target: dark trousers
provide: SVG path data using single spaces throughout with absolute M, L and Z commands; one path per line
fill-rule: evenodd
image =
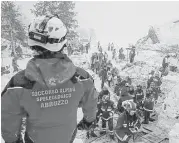
M 113 131 L 113 118 L 111 118 L 107 121 L 103 119 L 101 119 L 102 121 L 102 128 L 106 128 L 106 122 L 108 122 L 108 126 L 110 131 Z M 96 120 L 98 124 L 99 121 L 99 117 L 100 113 L 103 113 L 100 111 L 98 111 L 96 115 Z M 109 117 L 109 116 L 108 115 L 108 117 Z
M 144 121 L 148 123 L 149 121 L 150 116 L 150 112 L 145 110 L 144 111 Z
M 101 88 L 101 90 L 104 86 L 104 83 L 105 81 L 102 77 Z
M 110 88 L 111 84 L 111 80 L 108 80 L 108 85 Z
M 111 118 L 107 121 L 103 119 L 102 120 L 102 128 L 106 128 L 106 121 L 108 124 L 109 130 L 112 131 L 113 131 L 113 118 Z
M 135 57 L 131 56 L 130 61 L 130 63 L 133 63 L 134 62 L 134 58 Z

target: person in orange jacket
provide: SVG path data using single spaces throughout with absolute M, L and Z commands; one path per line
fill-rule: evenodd
M 128 142 L 133 135 L 134 134 L 139 131 L 139 130 L 141 126 L 141 122 L 139 117 L 136 111 L 136 104 L 132 101 L 127 100 L 122 103 L 123 109 L 124 107 L 124 111 L 123 113 L 119 115 L 116 127 L 115 126 L 114 134 L 115 134 L 117 138 L 119 143 L 128 143 Z
M 22 118 L 26 116 L 27 121 L 25 137 L 26 143 L 72 143 L 76 133 L 77 129 L 88 129 L 96 119 L 97 101 L 97 93 L 90 75 L 84 70 L 75 66 L 71 60 L 63 52 L 63 50 L 67 41 L 66 38 L 67 30 L 65 26 L 58 16 L 42 16 L 37 18 L 29 25 L 28 36 L 28 44 L 32 50 L 34 50 L 37 54 L 27 64 L 26 69 L 21 71 L 13 76 L 3 91 L 1 97 L 1 125 L 2 137 L 6 143 L 17 143 L 21 132 L 21 126 Z M 82 107 L 83 115 L 82 121 L 77 126 L 77 111 L 78 107 Z

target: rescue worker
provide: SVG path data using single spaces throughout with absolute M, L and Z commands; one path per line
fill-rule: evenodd
M 119 97 L 121 92 L 121 90 L 123 86 L 121 83 L 122 80 L 120 76 L 118 74 L 117 79 L 117 83 L 115 85 L 114 90 L 114 94 L 115 92 L 118 97 Z M 124 86 L 125 86 L 125 85 L 124 84 Z
M 94 62 L 96 57 L 96 53 L 93 53 L 91 57 L 91 68 L 94 73 Z
M 115 67 L 114 68 L 112 64 L 111 63 L 112 72 L 111 70 L 113 78 L 119 74 L 119 70 Z
M 162 83 L 161 79 L 160 79 L 158 71 L 157 73 L 156 71 L 154 77 L 152 77 L 147 81 L 148 87 L 149 88 L 150 87 L 153 91 L 154 93 L 155 91 L 155 95 L 154 95 L 156 102 L 158 99 L 158 97 L 161 92 L 160 87 Z
M 152 70 L 151 71 L 149 74 L 149 79 L 154 76 L 155 72 L 156 71 Z
M 93 81 L 88 72 L 74 65 L 72 61 L 63 52 L 64 46 L 66 42 L 67 28 L 59 18 L 58 16 L 42 16 L 34 19 L 34 20 L 30 25 L 28 31 L 28 44 L 32 50 L 33 50 L 37 53 L 27 64 L 26 69 L 19 72 L 13 76 L 1 94 L 1 127 L 2 137 L 6 143 L 13 143 L 17 142 L 21 133 L 20 129 L 21 127 L 22 118 L 26 116 L 27 122 L 25 137 L 25 142 L 30 143 L 73 143 L 77 129 L 88 129 L 96 119 L 97 101 L 97 96 Z M 77 126 L 77 112 L 78 106 L 83 108 L 83 119 Z
M 98 73 L 100 69 L 99 70 L 100 66 L 99 57 L 97 53 L 96 56 L 96 57 L 94 61 L 94 65 L 95 73 L 97 74 Z
M 128 92 L 131 97 L 132 95 L 133 99 L 135 97 L 134 93 L 135 91 L 134 90 L 134 86 L 132 85 L 130 85 L 129 90 L 129 92 Z
M 110 51 L 110 48 L 111 46 L 109 42 L 108 47 L 108 51 Z
M 108 59 L 108 55 L 105 51 L 104 56 L 104 60 L 107 61 Z
M 101 64 L 100 62 L 100 68 L 104 69 L 102 68 L 106 67 L 107 69 L 107 62 L 104 60 L 103 59 Z
M 99 64 L 101 65 L 103 61 L 103 53 L 101 51 L 98 56 L 99 60 Z
M 100 41 L 98 41 L 98 47 L 97 45 L 98 49 L 99 50 L 101 46 L 100 45 Z
M 113 79 L 111 71 L 109 69 L 107 72 L 107 76 L 108 86 L 111 87 L 112 77 Z
M 106 95 L 110 95 L 110 94 L 107 88 L 104 87 L 102 91 L 99 93 L 98 98 L 98 102 L 101 102 L 103 96 Z
M 88 42 L 85 47 L 86 49 L 86 50 L 87 55 L 90 48 L 90 42 Z
M 114 49 L 112 55 L 112 59 L 115 59 L 116 55 L 116 49 Z
M 68 55 L 69 57 L 72 53 L 72 48 L 70 42 L 67 47 Z
M 169 65 L 169 60 L 170 56 L 168 55 L 163 58 L 162 66 L 164 71 L 165 71 L 165 70 Z
M 18 45 L 17 48 L 15 48 L 16 55 L 20 58 L 22 58 L 22 53 L 23 55 L 22 49 L 20 45 Z
M 113 139 L 114 139 L 113 130 L 113 118 L 111 114 L 114 114 L 115 110 L 115 106 L 113 101 L 110 100 L 110 94 L 106 94 L 108 95 L 103 95 L 102 98 L 101 102 L 98 105 L 97 119 L 97 123 L 99 120 L 101 116 L 102 118 L 101 117 L 102 123 L 102 129 L 104 130 L 100 131 L 100 134 L 106 134 L 106 122 L 108 122 L 108 127 L 110 131 L 110 138 Z M 103 119 L 108 119 L 107 121 Z
M 162 75 L 160 76 L 166 76 L 168 74 L 169 70 L 168 67 L 169 69 L 169 60 L 170 56 L 168 55 L 164 57 L 162 63 L 162 69 L 163 67 L 162 71 Z
M 133 97 L 129 94 L 129 90 L 130 86 L 127 82 L 126 84 L 121 90 L 121 96 L 119 100 L 117 105 L 118 111 L 122 113 L 124 110 L 123 105 L 122 107 L 122 102 L 127 101 L 125 100 L 129 100 L 133 101 Z
M 119 59 L 123 60 L 124 58 L 125 60 L 125 56 L 123 52 L 123 50 L 122 46 L 120 50 L 119 48 Z
M 114 44 L 112 42 L 111 46 L 111 50 L 112 52 L 114 48 Z
M 19 64 L 18 66 L 17 61 L 18 57 L 16 55 L 12 60 L 12 66 L 14 70 L 13 69 L 13 73 L 16 72 L 20 71 L 19 70 Z
M 115 126 L 115 130 L 114 132 L 118 140 L 118 143 L 128 143 L 130 139 L 134 134 L 138 132 L 141 126 L 140 118 L 139 117 L 136 111 L 136 104 L 132 101 L 125 101 L 122 103 L 123 109 L 124 107 L 124 111 L 123 113 L 119 115 L 116 127 Z
M 135 53 L 135 46 L 132 46 L 132 48 L 129 54 L 130 63 L 133 63 L 134 62 L 134 58 L 136 54 Z
M 107 64 L 107 68 L 108 72 L 110 69 L 111 71 L 113 66 L 110 59 Z
M 126 84 L 127 82 L 130 86 L 132 83 L 132 78 L 131 80 L 130 76 L 128 76 L 125 78 Z
M 141 85 L 137 85 L 137 89 L 135 91 L 134 95 L 135 95 L 134 100 L 135 104 L 136 102 L 137 108 L 138 109 L 142 107 L 142 102 L 144 99 L 144 92 Z
M 106 83 L 107 77 L 107 67 L 105 65 L 104 68 L 100 71 L 99 76 L 100 77 L 102 81 L 101 82 L 101 89 L 103 89 L 104 85 L 105 81 Z
M 154 121 L 154 119 L 150 118 L 150 114 L 153 112 L 155 99 L 154 100 L 154 96 L 151 89 L 147 89 L 146 94 L 146 96 L 143 102 L 144 115 L 144 119 L 143 124 L 148 124 L 149 122 L 150 121 Z

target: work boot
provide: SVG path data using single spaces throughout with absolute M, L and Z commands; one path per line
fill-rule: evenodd
M 154 122 L 155 120 L 156 119 L 150 118 L 149 117 L 149 121 Z
M 145 121 L 145 120 L 141 123 L 144 124 L 149 124 L 149 121 Z
M 100 135 L 102 135 L 106 134 L 106 131 L 100 131 Z
M 110 137 L 112 140 L 116 140 L 114 138 L 114 135 L 110 135 Z

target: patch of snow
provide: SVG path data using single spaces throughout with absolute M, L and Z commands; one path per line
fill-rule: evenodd
M 172 128 L 170 132 L 169 133 L 169 143 L 179 143 L 179 123 L 176 123 Z

